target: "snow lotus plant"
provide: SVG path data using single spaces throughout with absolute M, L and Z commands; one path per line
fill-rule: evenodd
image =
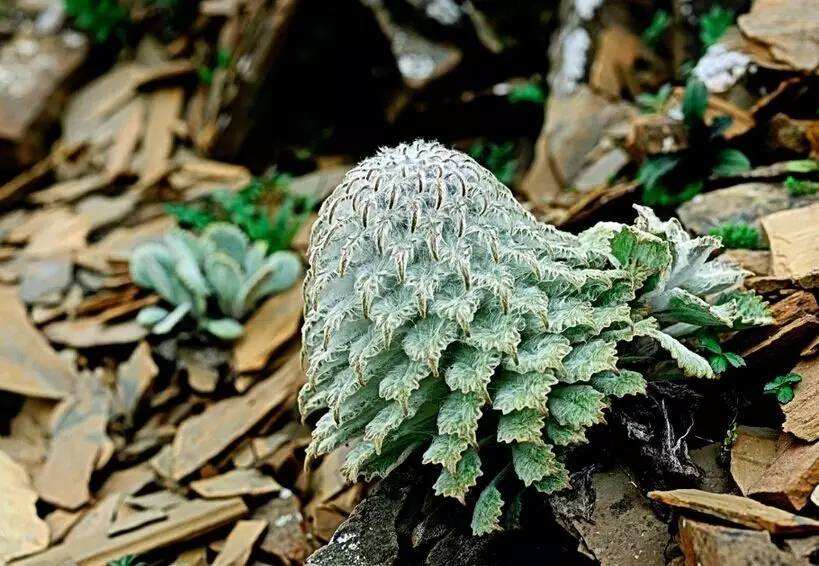
M 569 487 L 561 453 L 568 445 L 584 442 L 586 428 L 602 422 L 611 398 L 645 393 L 647 365 L 629 366 L 629 351 L 652 343 L 656 360 L 673 360 L 687 376 L 715 377 L 709 363 L 680 340 L 703 327 L 726 329 L 769 323 L 766 305 L 755 296 L 735 290 L 746 273 L 720 257 L 710 259 L 720 242 L 714 237 L 691 238 L 676 220 L 661 222 L 650 209 L 639 207 L 635 225 L 604 222 L 576 236 L 538 222 L 491 173 L 467 156 L 434 143 L 419 141 L 383 151 L 352 169 L 322 207 L 311 236 L 308 271 L 304 285 L 305 313 L 303 340 L 308 380 L 298 398 L 303 417 L 319 412 L 307 455 L 311 458 L 349 444 L 343 471 L 350 480 L 385 476 L 417 449 L 425 463 L 441 467 L 434 492 L 463 501 L 486 470 L 475 505 L 472 526 L 477 535 L 499 528 L 504 503 L 498 484 L 506 475 L 547 494 Z
M 135 250 L 130 261 L 130 271 L 133 281 L 141 287 L 155 291 L 165 301 L 174 307 L 171 311 L 157 306 L 146 307 L 138 314 L 138 320 L 157 334 L 167 333 L 185 317 L 192 317 L 200 328 L 223 340 L 232 340 L 241 335 L 243 328 L 239 321 L 264 297 L 288 288 L 301 276 L 302 268 L 299 257 L 293 252 L 279 251 L 267 256 L 267 243 L 259 241 L 250 243 L 246 235 L 237 227 L 227 223 L 215 223 L 208 226 L 199 237 L 185 230 L 177 229 L 166 234 L 161 241 L 144 244 Z M 211 318 L 208 313 L 210 304 L 217 306 L 223 317 Z

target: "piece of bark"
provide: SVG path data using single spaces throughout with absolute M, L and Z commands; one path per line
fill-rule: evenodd
M 749 491 L 757 482 L 776 457 L 779 433 L 775 429 L 750 427 L 738 427 L 736 438 L 732 444 L 730 470 L 733 478 L 743 495 L 749 495 Z
M 255 547 L 268 525 L 267 520 L 244 520 L 238 522 L 229 535 L 221 551 L 213 562 L 213 566 L 246 566 Z
M 246 323 L 244 334 L 235 347 L 234 354 L 234 369 L 239 373 L 258 371 L 264 368 L 271 354 L 294 335 L 298 331 L 303 307 L 301 288 L 301 281 L 297 281 L 288 291 L 274 295 L 266 300 Z
M 109 325 L 96 318 L 77 319 L 61 321 L 52 323 L 46 326 L 43 331 L 47 338 L 52 342 L 76 348 L 85 348 L 133 343 L 143 339 L 148 333 L 147 329 L 136 321 L 132 321 Z
M 298 356 L 295 355 L 279 370 L 243 395 L 221 401 L 209 407 L 204 413 L 190 418 L 182 423 L 174 439 L 172 447 L 172 478 L 178 481 L 200 468 L 207 462 L 221 453 L 229 446 L 292 396 L 305 380 Z
M 281 494 L 255 510 L 253 518 L 267 521 L 269 526 L 259 546 L 261 550 L 268 554 L 275 556 L 285 564 L 296 563 L 302 563 L 314 549 L 307 536 L 298 498 L 293 495 L 289 490 L 283 490 Z
M 191 482 L 190 486 L 192 490 L 205 499 L 214 499 L 246 495 L 257 496 L 279 491 L 283 488 L 271 477 L 263 474 L 255 469 L 239 469 L 206 479 Z
M 148 104 L 147 119 L 144 136 L 142 142 L 142 165 L 139 177 L 142 186 L 150 186 L 160 178 L 167 173 L 175 136 L 174 129 L 176 122 L 179 118 L 183 102 L 183 91 L 179 88 L 173 88 L 156 91 L 151 97 Z
M 120 365 L 117 370 L 117 391 L 119 400 L 126 415 L 131 418 L 140 401 L 150 387 L 159 372 L 158 368 L 151 355 L 151 349 L 147 342 L 142 341 L 134 350 L 129 359 Z
M 38 517 L 36 508 L 37 494 L 32 487 L 26 470 L 0 450 L 0 522 L 0 564 L 44 550 L 49 545 L 49 528 L 47 523 Z
M 783 431 L 791 433 L 804 440 L 813 442 L 819 440 L 819 357 L 802 361 L 791 371 L 801 376 L 803 380 L 794 387 L 794 398 L 782 408 L 785 418 L 783 425 Z
M 804 288 L 814 288 L 819 286 L 819 203 L 814 205 L 775 213 L 762 218 L 761 222 L 770 243 L 772 258 L 772 271 L 775 276 L 791 278 Z
M 63 399 L 71 391 L 77 378 L 76 374 L 48 343 L 37 329 L 31 324 L 15 288 L 0 286 L 0 318 L 3 322 L 3 331 L 0 335 L 0 390 L 10 391 L 23 395 L 53 399 Z
M 773 534 L 819 533 L 819 521 L 766 505 L 752 499 L 728 494 L 716 494 L 694 489 L 680 489 L 668 491 L 653 491 L 648 494 L 650 498 L 670 506 L 708 515 L 757 530 L 765 530 Z
M 140 529 L 114 537 L 108 537 L 104 531 L 93 533 L 80 539 L 64 543 L 41 554 L 21 561 L 16 566 L 51 566 L 72 561 L 87 566 L 105 566 L 111 561 L 128 554 L 139 555 L 177 543 L 192 539 L 236 521 L 247 512 L 247 508 L 240 498 L 212 501 L 195 500 L 172 510 L 165 521 L 148 525 Z
M 791 566 L 798 563 L 795 556 L 781 550 L 771 541 L 770 534 L 766 532 L 727 527 L 700 522 L 681 517 L 679 524 L 679 539 L 685 558 L 685 566 L 746 566 L 754 564 L 764 564 L 768 566 Z
M 806 443 L 784 433 L 778 443 L 776 457 L 749 491 L 750 496 L 775 505 L 800 511 L 805 507 L 814 488 L 819 482 L 819 443 Z M 814 405 L 815 411 L 819 405 Z
M 819 6 L 818 0 L 756 0 L 749 13 L 741 15 L 737 20 L 738 26 L 745 35 L 768 46 L 774 58 L 787 64 L 794 70 L 812 73 L 819 67 Z

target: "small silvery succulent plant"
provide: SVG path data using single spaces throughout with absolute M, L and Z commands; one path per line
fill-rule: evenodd
M 140 310 L 137 321 L 152 328 L 155 334 L 165 334 L 188 315 L 195 319 L 200 328 L 223 340 L 234 340 L 242 334 L 243 328 L 239 321 L 264 297 L 288 288 L 301 276 L 302 268 L 299 257 L 293 252 L 279 251 L 267 256 L 267 243 L 259 241 L 251 243 L 241 230 L 229 223 L 215 223 L 208 226 L 199 237 L 185 230 L 176 229 L 165 235 L 161 241 L 144 244 L 135 250 L 130 261 L 131 279 L 141 287 L 153 290 L 165 301 L 175 307 L 170 311 L 156 305 Z M 215 304 L 224 317 L 212 318 L 208 315 L 209 303 Z
M 567 445 L 586 441 L 585 429 L 601 422 L 612 397 L 645 393 L 647 368 L 619 362 L 640 342 L 658 343 L 688 376 L 714 377 L 710 364 L 678 339 L 706 326 L 725 329 L 769 322 L 766 307 L 756 296 L 735 292 L 745 273 L 723 259 L 709 259 L 720 242 L 714 237 L 691 238 L 676 220 L 661 223 L 648 208 L 638 207 L 639 218 L 633 226 L 604 222 L 576 236 L 538 222 L 491 173 L 467 156 L 434 143 L 419 141 L 383 151 L 353 168 L 323 205 L 312 231 L 304 289 L 305 309 L 303 343 L 308 379 L 298 398 L 303 417 L 320 411 L 307 454 L 311 458 L 349 444 L 343 471 L 349 479 L 383 477 L 418 449 L 425 463 L 441 466 L 434 492 L 463 501 L 485 472 L 493 471 L 476 500 L 472 528 L 477 535 L 500 528 L 503 503 L 498 481 L 512 472 L 525 485 L 549 493 L 568 487 L 568 475 L 560 456 Z

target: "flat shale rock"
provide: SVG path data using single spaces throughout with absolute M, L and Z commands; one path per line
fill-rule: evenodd
M 731 448 L 731 461 L 730 468 L 732 477 L 743 495 L 747 495 L 776 457 L 778 433 L 775 429 L 750 427 L 738 427 L 736 438 Z
M 771 274 L 771 255 L 770 251 L 764 250 L 755 250 L 731 249 L 724 252 L 724 256 L 757 276 L 767 276 Z
M 785 415 L 785 421 L 783 425 L 783 431 L 791 433 L 804 440 L 813 442 L 819 440 L 819 358 L 813 358 L 799 363 L 792 371 L 802 376 L 802 381 L 794 388 L 795 398 L 782 408 Z
M 771 246 L 773 276 L 790 278 L 803 288 L 812 288 L 819 287 L 819 203 L 814 205 L 780 212 L 766 216 L 761 221 Z
M 682 518 L 679 525 L 679 533 L 680 545 L 684 553 L 686 566 L 747 566 L 754 565 L 777 566 L 793 566 L 807 563 L 786 552 L 781 551 L 771 540 L 769 532 L 757 531 L 720 526 Z
M 769 506 L 748 498 L 727 494 L 717 494 L 694 489 L 679 489 L 668 491 L 653 491 L 648 494 L 650 498 L 670 506 L 716 517 L 732 523 L 759 530 L 765 530 L 773 534 L 806 534 L 819 533 L 819 521 Z
M 648 506 L 645 498 L 624 469 L 618 469 L 614 471 L 594 474 L 592 481 L 596 497 L 591 523 L 581 519 L 575 519 L 572 524 L 581 534 L 586 545 L 594 554 L 603 566 L 636 566 L 665 565 L 664 552 L 669 540 L 668 529 L 666 523 L 657 518 Z
M 0 564 L 5 564 L 9 560 L 25 556 L 45 549 L 49 542 L 49 526 L 38 517 L 36 508 L 37 494 L 32 487 L 27 472 L 2 451 L 0 451 L 0 501 Z
M 781 507 L 793 509 L 799 511 L 805 507 L 814 488 L 819 482 L 819 442 L 807 443 L 787 434 L 783 434 L 778 443 L 776 456 L 769 466 L 749 491 L 749 495 L 753 497 Z
M 68 255 L 63 256 L 31 261 L 23 269 L 20 287 L 20 296 L 25 303 L 32 304 L 46 300 L 51 297 L 58 296 L 65 290 L 72 281 L 73 269 L 73 263 Z
M 752 182 L 736 185 L 732 187 L 721 189 L 698 195 L 678 208 L 677 213 L 684 226 L 697 234 L 706 234 L 713 228 L 727 222 L 744 222 L 759 227 L 759 218 L 789 208 L 792 200 L 784 188 L 777 184 Z

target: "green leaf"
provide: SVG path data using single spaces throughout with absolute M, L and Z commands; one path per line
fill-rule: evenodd
M 546 421 L 546 431 L 548 436 L 552 443 L 558 446 L 565 446 L 573 444 L 580 444 L 588 442 L 586 435 L 586 427 L 581 427 L 577 429 L 561 425 L 551 418 Z
M 549 394 L 548 406 L 550 414 L 560 425 L 575 429 L 596 424 L 604 420 L 603 410 L 606 406 L 604 394 L 598 391 L 593 387 L 588 385 L 570 385 L 557 387 Z
M 160 335 L 165 334 L 172 330 L 191 310 L 191 303 L 184 303 L 179 305 L 163 319 L 155 324 L 152 329 L 152 333 Z
M 672 20 L 667 10 L 660 9 L 654 12 L 651 22 L 641 35 L 642 40 L 647 46 L 654 47 L 662 39 L 669 27 Z
M 564 361 L 565 372 L 561 376 L 564 383 L 573 383 L 581 381 L 588 381 L 592 375 L 605 370 L 615 370 L 617 361 L 617 352 L 616 343 L 602 340 L 595 340 L 577 345 L 568 355 Z
M 478 476 L 482 475 L 480 458 L 476 450 L 470 447 L 463 455 L 456 468 L 454 474 L 444 468 L 433 486 L 434 492 L 438 495 L 449 497 L 453 497 L 463 503 L 465 496 L 471 487 L 476 485 Z
M 517 360 L 509 359 L 505 361 L 505 368 L 521 373 L 532 372 L 543 373 L 550 369 L 558 370 L 563 368 L 562 359 L 573 350 L 569 340 L 558 334 L 545 334 L 523 341 L 519 346 Z M 564 322 L 569 319 L 564 317 Z
M 808 159 L 804 160 L 794 160 L 786 162 L 786 170 L 790 172 L 799 173 L 810 173 L 819 170 L 819 161 Z
M 249 243 L 248 238 L 241 229 L 227 222 L 216 222 L 207 226 L 201 235 L 204 242 L 209 242 L 214 246 L 216 250 L 225 254 L 232 258 L 239 266 L 243 266 Z
M 777 400 L 780 404 L 784 405 L 788 403 L 793 399 L 795 395 L 792 387 L 787 385 L 778 389 L 776 394 Z
M 731 366 L 735 368 L 744 367 L 747 365 L 743 357 L 735 353 L 731 352 L 724 352 L 723 354 L 726 359 Z
M 210 319 L 204 322 L 204 327 L 209 333 L 222 340 L 231 341 L 240 337 L 243 333 L 243 326 L 235 320 L 228 318 L 224 318 L 220 319 Z
M 542 88 L 537 83 L 527 82 L 526 83 L 514 85 L 508 95 L 508 101 L 514 104 L 524 102 L 538 104 L 542 104 L 545 100 L 545 94 Z
M 458 436 L 448 434 L 435 436 L 422 457 L 423 464 L 439 464 L 451 472 L 454 472 L 458 463 L 461 459 L 463 453 L 468 447 L 468 441 Z
M 405 405 L 408 401 L 413 391 L 418 389 L 421 380 L 425 378 L 431 373 L 429 367 L 424 363 L 410 361 L 398 365 L 389 370 L 379 385 L 379 396 L 386 400 L 396 400 Z
M 546 410 L 547 397 L 552 387 L 558 380 L 551 374 L 531 372 L 523 374 L 508 372 L 502 374 L 497 381 L 497 385 L 493 395 L 493 408 L 507 414 L 515 410 L 534 409 L 545 414 Z
M 714 5 L 707 13 L 703 15 L 700 21 L 700 32 L 699 37 L 702 43 L 706 48 L 718 42 L 733 23 L 734 17 L 732 12 L 718 5 Z
M 170 313 L 166 309 L 154 306 L 148 306 L 140 310 L 137 316 L 137 322 L 142 325 L 147 327 L 151 327 L 159 322 L 166 317 Z
M 447 396 L 440 408 L 437 421 L 439 435 L 452 434 L 464 439 L 473 444 L 477 443 L 475 436 L 481 414 L 481 408 L 484 402 L 476 393 L 465 394 L 460 392 L 455 392 Z
M 498 425 L 497 438 L 498 442 L 505 443 L 518 442 L 543 443 L 541 431 L 544 425 L 544 416 L 536 410 L 532 409 L 522 409 L 524 410 L 514 411 L 500 417 Z
M 204 271 L 210 286 L 214 289 L 222 313 L 232 314 L 234 302 L 241 288 L 243 277 L 240 265 L 233 257 L 221 252 L 213 252 L 206 256 L 204 264 Z
M 739 150 L 729 148 L 721 150 L 717 155 L 716 160 L 716 164 L 712 172 L 715 175 L 720 177 L 736 175 L 751 170 L 751 165 L 750 160 Z
M 722 374 L 727 370 L 728 366 L 728 362 L 725 356 L 721 354 L 716 354 L 709 356 L 709 363 L 715 374 Z
M 471 523 L 472 534 L 475 536 L 481 536 L 501 529 L 499 520 L 502 514 L 503 502 L 500 491 L 495 486 L 494 481 L 482 491 L 476 503 Z
M 550 445 L 545 444 L 525 443 L 521 443 L 512 445 L 512 456 L 513 466 L 518 477 L 527 487 L 558 471 L 559 465 Z
M 695 377 L 714 378 L 714 373 L 710 365 L 707 360 L 690 350 L 676 339 L 666 334 L 654 327 L 641 327 L 639 331 L 638 335 L 648 336 L 657 340 L 662 347 L 666 350 L 677 363 L 680 368 L 689 376 Z
M 450 364 L 446 370 L 444 375 L 446 383 L 451 390 L 466 393 L 476 393 L 488 398 L 487 386 L 490 382 L 496 368 L 500 361 L 500 357 L 495 353 L 482 351 L 467 347 L 461 347 L 455 354 L 455 361 Z
M 590 382 L 593 387 L 602 393 L 608 396 L 621 397 L 628 395 L 640 395 L 645 394 L 647 383 L 643 376 L 637 372 L 629 370 L 621 370 L 617 371 L 608 371 L 597 374 L 592 377 Z
M 703 82 L 696 78 L 690 78 L 683 95 L 682 106 L 682 111 L 685 123 L 690 128 L 700 126 L 704 121 L 704 117 L 708 102 L 708 92 L 707 88 Z
M 655 94 L 643 93 L 637 95 L 636 100 L 641 107 L 645 111 L 656 113 L 660 113 L 673 90 L 671 84 L 665 83 Z
M 546 476 L 534 484 L 535 488 L 540 492 L 548 495 L 549 494 L 566 489 L 571 487 L 569 475 L 565 467 L 559 462 L 558 463 L 559 467 L 557 471 Z
M 784 183 L 789 195 L 796 197 L 813 195 L 819 192 L 819 182 L 797 179 L 792 176 L 788 176 Z
M 650 189 L 658 186 L 661 179 L 672 171 L 680 162 L 680 157 L 669 155 L 662 155 L 655 157 L 649 157 L 640 167 L 637 174 L 636 180 L 645 187 Z

